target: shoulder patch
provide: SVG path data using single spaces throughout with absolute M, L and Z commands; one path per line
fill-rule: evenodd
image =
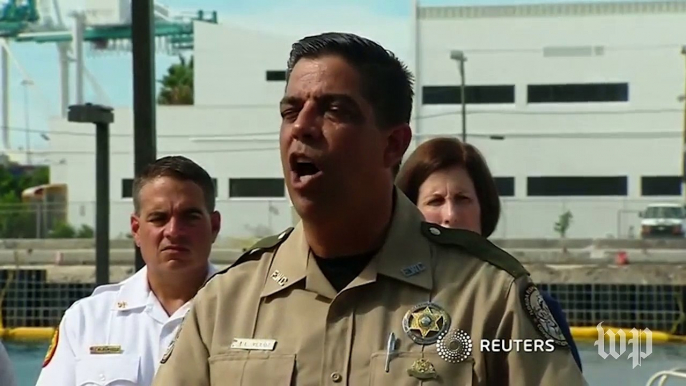
M 292 232 L 294 228 L 291 227 L 277 235 L 268 236 L 256 242 L 233 263 L 229 266 L 216 272 L 216 273 L 206 280 L 205 284 L 218 275 L 224 274 L 232 268 L 245 262 L 259 259 L 263 253 L 274 249 L 286 240 Z
M 477 233 L 465 230 L 445 228 L 433 223 L 422 222 L 421 228 L 422 234 L 430 240 L 438 244 L 453 246 L 459 247 L 478 258 L 487 262 L 507 272 L 516 278 L 529 275 L 529 273 L 518 260 Z
M 55 353 L 59 340 L 59 327 L 57 327 L 53 335 L 50 345 L 48 349 L 42 365 L 44 369 L 51 361 Z
M 530 282 L 528 285 L 523 287 L 520 291 L 520 299 L 530 320 L 544 339 L 552 341 L 556 345 L 562 347 L 570 347 L 560 327 L 535 284 Z

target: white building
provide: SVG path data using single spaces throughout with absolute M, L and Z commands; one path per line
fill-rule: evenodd
M 659 200 L 679 200 L 683 117 L 683 103 L 677 100 L 684 91 L 684 58 L 680 53 L 686 31 L 686 3 L 682 1 L 666 2 L 557 4 L 487 7 L 435 7 L 419 9 L 416 27 L 419 95 L 415 127 L 420 136 L 461 133 L 458 64 L 450 58 L 451 50 L 462 50 L 466 57 L 467 139 L 483 151 L 500 184 L 505 203 L 498 234 L 513 237 L 554 236 L 553 226 L 561 213 L 568 208 L 574 217 L 569 237 L 627 236 L 632 225 L 638 234 L 638 212 L 648 202 Z M 504 140 L 489 140 L 490 135 L 504 136 Z
M 554 224 L 565 209 L 575 216 L 567 237 L 625 237 L 639 232 L 638 211 L 652 201 L 679 201 L 683 118 L 684 58 L 680 53 L 686 31 L 686 3 L 679 1 L 638 3 L 599 3 L 481 7 L 420 7 L 407 27 L 415 36 L 415 58 L 406 58 L 418 81 L 413 127 L 419 141 L 438 135 L 461 135 L 461 125 L 458 63 L 450 58 L 451 50 L 463 50 L 466 60 L 467 140 L 481 149 L 498 181 L 504 201 L 502 220 L 494 237 L 526 238 L 555 237 Z M 197 24 L 195 34 L 195 107 L 157 107 L 158 155 L 185 154 L 200 163 L 217 179 L 218 208 L 223 214 L 223 235 L 243 237 L 265 232 L 277 232 L 290 225 L 290 208 L 282 180 L 277 141 L 280 121 L 277 104 L 283 92 L 285 62 L 292 42 L 299 37 L 275 36 L 219 25 Z M 94 129 L 54 119 L 51 125 L 51 150 L 58 160 L 52 162 L 52 180 L 69 184 L 69 219 L 72 224 L 94 223 L 94 137 L 56 134 Z M 127 233 L 131 207 L 130 182 L 133 175 L 132 110 L 118 108 L 112 129 L 111 230 L 114 237 Z

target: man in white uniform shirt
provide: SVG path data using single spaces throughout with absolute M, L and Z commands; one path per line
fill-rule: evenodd
M 75 302 L 65 313 L 46 356 L 37 386 L 128 385 L 150 385 L 161 359 L 169 348 L 196 292 L 215 271 L 209 261 L 210 252 L 220 228 L 220 215 L 215 209 L 215 185 L 204 169 L 187 158 L 176 156 L 162 158 L 151 164 L 133 181 L 134 212 L 131 216 L 131 229 L 135 242 L 140 248 L 146 266 L 131 277 L 119 283 L 97 287 L 91 296 Z

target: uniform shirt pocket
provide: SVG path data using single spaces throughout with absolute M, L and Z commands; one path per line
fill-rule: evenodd
M 385 372 L 386 362 L 386 351 L 374 353 L 371 358 L 370 375 L 370 386 L 392 385 L 397 386 L 441 385 L 460 386 L 472 386 L 474 361 L 471 357 L 462 362 L 453 364 L 445 361 L 436 352 L 394 352 L 389 363 L 389 372 Z M 407 373 L 411 369 L 416 362 L 422 358 L 428 362 L 435 377 L 422 380 Z
M 232 352 L 209 356 L 210 379 L 212 384 L 224 384 L 230 379 L 232 385 L 254 386 L 259 385 L 282 386 L 291 386 L 293 378 L 296 358 L 295 354 L 276 354 L 269 352 L 248 351 L 244 352 Z
M 139 357 L 132 355 L 111 354 L 107 355 L 93 355 L 77 359 L 75 373 L 77 386 L 126 386 L 137 385 L 139 380 Z

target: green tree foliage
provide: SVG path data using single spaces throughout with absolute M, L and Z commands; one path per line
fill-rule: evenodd
M 194 101 L 193 64 L 193 57 L 187 62 L 183 56 L 179 56 L 180 62 L 172 65 L 167 70 L 167 72 L 159 82 L 162 86 L 159 94 L 157 100 L 160 105 L 192 105 Z
M 51 238 L 61 239 L 72 238 L 94 238 L 94 229 L 87 225 L 83 225 L 77 229 L 73 226 L 67 223 L 59 223 L 49 232 L 48 237 Z
M 0 166 L 0 239 L 17 238 L 94 238 L 94 229 L 86 225 L 77 228 L 67 223 L 59 223 L 55 225 L 44 234 L 46 230 L 41 231 L 37 228 L 41 226 L 41 215 L 45 216 L 45 207 L 41 208 L 34 204 L 22 202 L 21 194 L 24 190 L 49 183 L 49 167 L 40 167 L 27 171 L 18 166 L 13 165 L 9 167 Z
M 559 220 L 554 224 L 554 229 L 560 236 L 561 241 L 563 245 L 562 249 L 565 254 L 567 252 L 567 248 L 564 241 L 567 235 L 567 231 L 571 225 L 573 217 L 572 213 L 568 210 L 559 216 Z
M 559 216 L 559 220 L 555 223 L 554 228 L 555 232 L 559 234 L 561 238 L 565 238 L 568 230 L 571 225 L 571 223 L 573 216 L 570 211 L 566 211 Z
M 31 171 L 27 172 L 20 171 L 17 167 L 8 167 L 0 166 L 0 238 L 31 238 L 36 237 L 36 228 L 35 213 L 31 206 L 23 204 L 21 198 L 21 193 L 26 189 L 35 186 L 49 183 L 49 169 L 46 167 L 39 167 Z

